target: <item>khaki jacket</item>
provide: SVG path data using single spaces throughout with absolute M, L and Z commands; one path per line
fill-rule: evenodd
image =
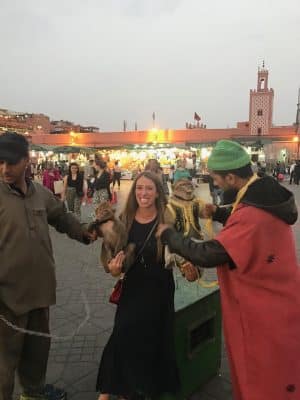
M 56 298 L 56 288 L 55 265 L 48 224 L 52 225 L 58 232 L 65 233 L 71 238 L 86 243 L 83 234 L 84 226 L 71 214 L 66 212 L 63 203 L 48 190 L 39 184 L 31 181 L 25 196 L 4 183 L 0 182 L 0 300 L 18 316 L 33 309 L 44 307 L 55 304 Z

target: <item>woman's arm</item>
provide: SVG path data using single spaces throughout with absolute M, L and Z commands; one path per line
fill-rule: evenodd
M 88 197 L 87 196 L 87 192 L 88 188 L 87 180 L 85 178 L 83 181 L 83 188 L 84 198 Z

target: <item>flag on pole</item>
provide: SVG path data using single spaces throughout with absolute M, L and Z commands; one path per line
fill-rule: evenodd
M 201 118 L 195 111 L 194 114 L 194 120 L 196 121 L 200 121 L 201 119 Z

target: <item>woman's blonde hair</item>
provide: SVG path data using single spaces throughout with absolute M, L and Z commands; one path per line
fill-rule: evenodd
M 155 201 L 155 205 L 157 212 L 157 223 L 164 223 L 164 214 L 167 201 L 160 178 L 154 173 L 150 171 L 144 171 L 137 176 L 134 181 L 131 188 L 124 208 L 120 216 L 125 225 L 128 233 L 132 226 L 138 208 L 138 204 L 136 198 L 136 189 L 137 183 L 140 178 L 144 177 L 150 180 L 155 184 L 156 190 L 158 195 Z M 157 243 L 158 251 L 158 259 L 161 259 L 162 255 L 162 246 L 159 238 Z

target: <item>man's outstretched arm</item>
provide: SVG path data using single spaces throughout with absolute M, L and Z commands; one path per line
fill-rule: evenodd
M 170 251 L 173 253 L 177 253 L 194 264 L 203 267 L 209 268 L 229 263 L 231 266 L 233 262 L 230 257 L 222 245 L 216 240 L 211 240 L 200 242 L 196 242 L 188 238 L 184 238 L 184 236 L 171 228 L 166 228 L 160 235 L 162 243 L 169 246 Z
M 88 231 L 88 224 L 82 224 L 72 213 L 68 213 L 65 207 L 63 202 L 50 193 L 47 202 L 47 215 L 48 223 L 55 228 L 58 232 L 62 233 L 66 233 L 69 237 L 85 244 L 90 243 L 97 238 L 92 236 L 94 234 Z

